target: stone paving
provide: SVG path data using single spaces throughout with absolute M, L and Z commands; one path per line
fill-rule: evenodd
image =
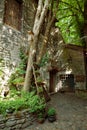
M 87 99 L 83 99 L 78 97 L 73 93 L 58 93 L 51 96 L 52 97 L 50 103 L 49 101 L 49 105 L 55 107 L 55 108 L 57 112 L 57 121 L 53 122 L 54 123 L 49 123 L 47 119 L 43 124 L 39 124 L 36 122 L 32 123 L 34 124 L 32 125 L 28 128 L 24 129 L 25 130 L 87 130 Z

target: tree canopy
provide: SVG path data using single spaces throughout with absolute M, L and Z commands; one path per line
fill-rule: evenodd
M 74 1 L 66 0 L 61 0 L 59 3 L 59 5 L 58 10 L 56 15 L 58 20 L 58 23 L 57 21 L 56 26 L 58 26 L 59 27 L 61 31 L 65 42 L 68 43 L 79 45 L 83 45 L 82 39 L 83 33 L 84 17 L 84 1 L 82 0 L 72 0 Z
M 46 51 L 47 45 L 49 38 L 50 30 L 53 25 L 52 23 L 56 22 L 55 21 L 55 17 L 57 20 L 57 22 L 55 23 L 58 28 L 60 28 L 60 30 L 62 33 L 63 38 L 65 43 L 68 43 L 78 45 L 85 45 L 84 38 L 84 28 L 83 30 L 84 22 L 84 2 L 81 0 L 75 0 L 71 1 L 67 0 L 38 0 L 37 10 L 36 12 L 33 29 L 33 40 L 31 40 L 30 45 L 31 45 L 30 48 L 27 69 L 26 73 L 24 86 L 24 90 L 29 90 L 29 86 L 31 86 L 31 81 L 32 69 L 33 63 L 35 63 L 39 64 L 42 58 Z M 41 29 L 43 25 L 44 21 L 47 21 L 46 26 L 44 33 L 43 40 L 41 46 L 41 48 L 38 53 L 38 58 L 36 57 L 38 45 L 38 38 L 40 34 Z

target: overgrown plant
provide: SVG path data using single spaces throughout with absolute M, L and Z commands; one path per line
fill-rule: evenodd
M 47 63 L 49 59 L 49 54 L 47 52 L 43 57 L 39 65 L 41 67 L 45 66 Z
M 56 114 L 56 110 L 53 108 L 49 108 L 47 114 L 49 115 L 47 116 L 52 116 Z
M 49 108 L 47 113 L 48 117 L 48 121 L 51 122 L 57 121 L 56 120 L 56 112 L 55 108 Z
M 20 92 L 16 91 L 14 92 L 16 93 L 11 95 L 10 93 L 10 97 L 8 99 L 0 100 L 0 114 L 6 115 L 6 114 L 15 112 L 19 111 L 23 109 L 29 109 L 29 112 L 33 113 L 37 113 L 36 114 L 41 112 L 44 111 L 44 110 L 46 106 L 44 98 L 41 98 L 37 95 L 35 95 L 35 92 L 30 92 L 32 93 L 26 92 Z
M 12 86 L 17 88 L 18 90 L 18 86 L 21 86 L 24 81 L 24 78 L 26 71 L 27 57 L 25 53 L 24 52 L 23 48 L 20 49 L 20 55 L 19 53 L 21 60 L 21 61 L 18 67 L 16 68 L 14 74 L 13 72 L 8 82 L 9 86 L 11 86 L 12 88 Z

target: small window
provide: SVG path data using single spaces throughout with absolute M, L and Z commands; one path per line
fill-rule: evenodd
M 22 11 L 22 0 L 5 0 L 5 9 L 4 22 L 6 24 L 13 27 L 14 28 L 20 30 L 21 29 L 21 25 Z

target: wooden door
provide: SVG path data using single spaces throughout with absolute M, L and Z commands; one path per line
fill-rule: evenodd
M 50 70 L 49 77 L 50 75 L 49 86 L 49 92 L 52 93 L 50 92 L 55 92 L 56 79 L 56 73 L 53 69 L 51 72 Z

